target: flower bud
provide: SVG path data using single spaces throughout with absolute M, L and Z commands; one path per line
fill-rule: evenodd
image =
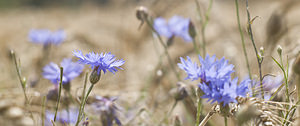
M 176 100 L 178 101 L 183 99 L 188 96 L 188 94 L 187 89 L 185 84 L 181 82 L 179 82 L 178 81 L 177 86 L 175 89 L 171 90 L 171 93 L 175 99 Z
M 196 36 L 196 32 L 194 24 L 193 24 L 191 20 L 189 23 L 189 31 L 188 31 L 190 36 L 194 39 Z
M 262 62 L 264 58 L 264 48 L 262 47 L 260 47 L 260 48 L 259 52 L 260 50 L 259 57 L 259 61 Z
M 277 47 L 277 52 L 279 55 L 280 57 L 282 54 L 282 48 L 279 44 Z
M 148 14 L 148 9 L 143 6 L 139 6 L 141 7 L 137 7 L 136 11 L 136 15 L 137 19 L 141 21 L 141 23 L 139 27 L 140 28 L 143 24 L 145 20 L 147 20 L 149 13 Z
M 95 67 L 92 72 L 89 78 L 89 79 L 91 83 L 92 84 L 96 84 L 100 79 L 101 75 L 101 71 L 98 71 L 98 68 L 100 67 Z

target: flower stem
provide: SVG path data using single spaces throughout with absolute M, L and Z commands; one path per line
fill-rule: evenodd
M 262 62 L 259 57 L 259 56 L 256 45 L 254 40 L 251 24 L 252 24 L 251 19 L 250 13 L 249 11 L 248 0 L 246 0 L 246 8 L 248 20 L 248 33 L 250 37 L 251 41 L 255 51 L 258 64 L 259 70 L 260 84 L 262 99 L 264 99 L 264 91 L 262 81 L 263 77 L 262 76 L 262 67 L 261 69 Z
M 228 117 L 224 116 L 224 120 L 225 126 L 228 126 L 228 123 L 227 118 Z
M 249 77 L 252 81 L 252 77 L 250 67 L 248 58 L 246 49 L 245 45 L 244 34 L 243 34 L 241 25 L 240 20 L 239 11 L 239 7 L 238 0 L 235 0 L 236 11 L 238 26 L 240 34 L 242 45 L 244 54 L 247 67 L 249 76 Z M 254 89 L 252 86 L 253 97 L 255 93 L 254 90 Z
M 23 81 L 21 73 L 20 66 L 17 61 L 15 53 L 12 49 L 11 51 L 11 55 L 14 61 L 18 77 L 21 85 L 22 89 L 25 99 L 25 104 L 29 104 L 29 102 L 26 92 L 26 81 Z
M 59 88 L 58 97 L 56 105 L 55 113 L 53 121 L 55 122 L 56 121 L 57 113 L 58 110 L 61 97 L 62 82 L 63 78 L 63 67 L 60 67 L 60 79 Z
M 45 108 L 46 100 L 46 96 L 44 96 L 42 102 L 42 111 L 41 115 L 42 121 L 42 126 L 45 126 Z
M 81 109 L 83 105 L 84 101 L 84 97 L 87 83 L 88 73 L 88 71 L 85 76 L 84 85 L 84 86 L 81 97 L 81 101 L 79 109 L 78 118 L 77 116 L 76 126 L 78 126 L 78 125 L 80 121 L 81 115 L 82 115 L 81 112 L 82 114 L 82 109 Z
M 196 41 L 194 37 L 193 40 L 193 45 L 195 50 L 198 55 L 201 55 L 201 53 L 196 43 Z
M 197 101 L 197 105 L 198 103 L 197 108 L 196 122 L 196 126 L 198 126 L 200 122 L 200 118 L 202 110 L 201 107 L 202 109 L 202 105 L 201 100 L 198 96 Z

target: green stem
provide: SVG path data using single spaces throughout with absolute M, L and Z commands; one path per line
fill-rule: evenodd
M 196 43 L 196 41 L 193 37 L 193 45 L 195 50 L 198 55 L 202 55 L 200 53 L 200 51 Z
M 262 79 L 262 71 L 261 67 L 262 63 L 260 60 L 256 45 L 254 40 L 251 24 L 251 18 L 249 10 L 248 1 L 249 0 L 246 0 L 246 6 L 248 21 L 248 32 L 253 46 L 255 51 L 258 64 L 259 68 L 260 81 L 260 85 L 261 91 L 262 99 L 264 99 L 264 91 L 262 81 L 263 77 Z
M 197 105 L 198 103 L 197 108 L 196 122 L 196 126 L 198 126 L 200 123 L 200 118 L 202 110 L 201 109 L 202 105 L 201 100 L 202 99 L 198 97 L 197 100 Z
M 238 0 L 235 0 L 236 11 L 238 26 L 240 34 L 242 45 L 244 54 L 247 67 L 249 76 L 249 77 L 252 81 L 252 77 L 250 67 L 248 58 L 245 44 L 244 35 L 242 31 L 242 29 L 240 21 L 239 11 L 239 7 Z M 254 94 L 254 88 L 252 88 L 253 96 Z
M 224 120 L 225 126 L 228 126 L 228 123 L 227 118 L 228 117 L 224 116 Z
M 202 44 L 203 52 L 203 57 L 205 57 L 206 53 L 206 44 L 205 33 L 206 27 L 209 21 L 210 17 L 209 18 L 211 9 L 212 8 L 213 0 L 210 0 L 208 9 L 207 10 L 205 14 L 205 20 L 202 24 L 201 35 L 202 33 L 202 38 L 203 46 Z
M 15 53 L 12 49 L 11 51 L 11 55 L 14 61 L 15 65 L 15 66 L 19 80 L 21 85 L 22 89 L 25 99 L 25 104 L 29 104 L 29 102 L 26 92 L 26 81 L 23 81 L 21 73 L 20 67 L 17 61 Z
M 82 92 L 80 105 L 79 110 L 78 116 L 77 117 L 76 126 L 78 126 L 78 125 L 80 121 L 81 115 L 82 115 L 81 112 L 82 114 L 82 109 L 81 109 L 83 105 L 84 101 L 84 97 L 87 83 L 88 73 L 88 71 L 85 76 L 84 85 L 84 87 Z
M 42 126 L 45 126 L 45 108 L 46 100 L 46 96 L 44 96 L 42 102 L 42 111 L 41 115 L 42 121 Z
M 54 120 L 53 118 L 54 122 L 56 121 L 57 113 L 58 110 L 61 97 L 62 82 L 63 78 L 63 67 L 60 67 L 60 78 L 59 89 L 57 102 L 56 107 L 54 118 Z

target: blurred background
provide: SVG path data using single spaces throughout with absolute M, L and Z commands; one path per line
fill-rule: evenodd
M 119 59 L 124 59 L 126 62 L 122 70 L 115 75 L 108 73 L 103 76 L 91 95 L 112 96 L 118 96 L 118 104 L 123 107 L 123 122 L 131 118 L 143 108 L 150 110 L 135 118 L 132 123 L 136 125 L 151 125 L 154 121 L 156 125 L 173 104 L 172 95 L 168 92 L 176 86 L 177 81 L 173 74 L 165 57 L 160 65 L 159 58 L 163 53 L 163 49 L 148 27 L 144 25 L 139 29 L 140 22 L 135 16 L 137 6 L 144 6 L 148 8 L 150 16 L 154 18 L 160 16 L 168 19 L 174 15 L 179 15 L 192 20 L 200 32 L 201 26 L 195 0 L 0 0 L 0 99 L 0 103 L 10 106 L 20 107 L 24 100 L 14 66 L 9 53 L 12 48 L 21 62 L 22 74 L 27 77 L 29 95 L 33 97 L 31 110 L 40 112 L 40 97 L 46 94 L 52 85 L 48 80 L 41 78 L 42 67 L 50 62 L 59 63 L 65 58 L 74 58 L 71 51 L 79 49 L 85 53 L 92 52 L 111 52 Z M 265 47 L 265 59 L 263 63 L 263 73 L 280 74 L 279 69 L 272 60 L 271 56 L 277 57 L 276 46 L 282 45 L 284 58 L 287 54 L 291 64 L 298 54 L 300 47 L 300 20 L 299 16 L 300 4 L 298 0 L 251 0 L 249 5 L 252 18 L 258 16 L 252 24 L 254 38 L 258 48 Z M 219 58 L 224 57 L 234 64 L 236 73 L 241 79 L 247 77 L 247 70 L 244 58 L 240 36 L 237 26 L 234 0 L 214 0 L 205 34 L 207 45 L 208 54 L 215 54 Z M 49 29 L 53 31 L 62 29 L 67 33 L 67 38 L 60 46 L 52 46 L 47 60 L 44 64 L 38 61 L 43 57 L 43 46 L 29 42 L 28 34 L 31 29 Z M 246 30 L 247 21 L 245 4 L 245 0 L 240 0 L 240 11 L 241 23 L 246 40 L 246 45 L 252 74 L 258 75 L 257 62 L 253 48 Z M 197 57 L 193 51 L 193 44 L 184 42 L 181 38 L 175 38 L 173 45 L 168 49 L 174 63 L 179 62 L 179 57 L 189 56 L 196 61 Z M 174 115 L 178 114 L 186 125 L 193 125 L 193 114 L 185 108 L 183 103 L 179 103 L 169 120 L 174 120 Z M 11 118 L 4 112 L 0 112 L 0 124 L 13 125 L 25 125 L 29 119 L 24 117 Z M 84 74 L 72 81 L 72 89 L 75 95 L 78 88 L 82 87 Z M 201 12 L 207 11 L 209 2 L 208 0 L 199 0 Z M 177 68 L 183 80 L 186 75 Z M 92 125 L 97 124 L 96 119 L 91 119 Z M 192 86 L 191 81 L 184 81 Z M 216 121 L 216 125 L 224 123 Z M 207 110 L 212 106 L 207 104 Z M 213 116 L 215 121 L 219 116 Z M 91 71 L 86 67 L 85 71 Z

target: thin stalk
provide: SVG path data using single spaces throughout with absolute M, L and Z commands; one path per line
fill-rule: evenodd
M 205 33 L 206 27 L 209 21 L 210 17 L 208 16 L 210 16 L 211 8 L 212 8 L 213 0 L 210 0 L 208 8 L 205 14 L 205 20 L 202 24 L 201 32 L 202 36 L 202 40 L 203 44 L 202 46 L 203 50 L 203 57 L 205 57 L 206 53 L 206 42 Z
M 176 106 L 178 102 L 177 99 L 172 106 L 172 107 L 168 113 L 167 116 L 168 118 L 170 116 Z
M 155 30 L 151 24 L 151 23 L 148 18 L 146 21 L 147 24 L 156 35 L 158 37 L 159 41 L 164 48 L 164 52 L 166 56 L 167 54 L 168 61 L 171 67 L 171 68 L 173 71 L 175 75 L 179 82 L 180 78 L 180 77 L 178 73 L 179 72 L 177 72 L 175 67 L 170 56 L 170 54 L 169 54 L 167 45 L 165 44 L 164 43 L 161 37 L 157 31 Z
M 224 116 L 224 120 L 225 126 L 228 126 L 228 123 L 227 118 L 228 117 Z
M 17 61 L 15 54 L 13 50 L 11 50 L 11 55 L 14 61 L 15 65 L 15 66 L 19 80 L 21 85 L 22 89 L 25 99 L 25 104 L 29 104 L 29 102 L 26 92 L 26 83 L 27 82 L 23 81 L 21 73 L 20 66 Z
M 255 51 L 258 64 L 259 68 L 260 84 L 262 99 L 264 99 L 264 91 L 262 81 L 263 77 L 262 76 L 262 71 L 261 67 L 262 63 L 259 57 L 259 56 L 256 45 L 254 40 L 251 24 L 251 18 L 249 10 L 248 1 L 249 0 L 246 0 L 246 6 L 248 21 L 248 33 L 250 37 L 251 41 Z
M 82 113 L 81 115 L 82 112 L 82 109 L 81 109 L 83 105 L 84 101 L 84 97 L 87 83 L 88 78 L 87 80 L 88 76 L 88 71 L 85 76 L 84 85 L 84 86 L 81 97 L 81 101 L 79 109 L 79 112 L 76 123 L 76 126 L 79 124 Z
M 202 110 L 201 107 L 202 109 L 202 105 L 200 97 L 197 98 L 197 105 L 198 103 L 197 108 L 196 122 L 196 126 L 198 126 L 200 122 L 200 118 Z
M 15 66 L 17 73 L 22 89 L 25 99 L 25 104 L 26 108 L 29 108 L 29 106 L 30 102 L 26 93 L 26 82 L 27 84 L 26 79 L 24 76 L 22 80 L 20 61 L 20 60 L 19 58 L 19 62 L 18 64 L 17 59 L 14 51 L 12 49 L 11 51 L 11 55 L 15 64 Z M 30 114 L 30 117 L 34 120 L 33 114 L 31 110 L 29 109 L 28 109 Z
M 60 81 L 59 86 L 58 99 L 57 100 L 55 113 L 53 121 L 55 122 L 56 121 L 57 113 L 58 110 L 61 97 L 62 82 L 63 78 L 63 67 L 60 67 Z
M 213 110 L 214 111 L 210 111 L 201 122 L 198 126 L 205 126 L 206 124 L 210 119 L 216 112 Z
M 45 108 L 46 100 L 46 96 L 44 96 L 42 102 L 42 111 L 41 115 L 42 121 L 42 126 L 45 126 Z
M 285 84 L 284 82 L 275 92 L 272 96 L 271 98 L 272 100 L 275 96 L 284 85 L 285 85 L 286 91 L 287 102 L 289 102 L 289 98 L 288 83 L 288 74 L 287 73 L 289 72 L 285 71 L 285 70 L 283 66 L 283 65 L 280 64 L 276 59 L 272 57 L 273 61 L 279 66 L 282 71 L 284 75 Z
M 248 71 L 249 77 L 252 81 L 252 77 L 250 67 L 247 53 L 245 45 L 244 34 L 243 34 L 241 25 L 240 20 L 239 11 L 239 7 L 238 0 L 235 0 L 236 11 L 238 26 L 240 34 L 242 45 L 245 58 L 246 64 Z M 254 94 L 254 89 L 252 88 L 253 96 Z
M 200 51 L 196 43 L 196 41 L 193 37 L 193 43 L 194 49 L 198 55 L 201 55 Z

